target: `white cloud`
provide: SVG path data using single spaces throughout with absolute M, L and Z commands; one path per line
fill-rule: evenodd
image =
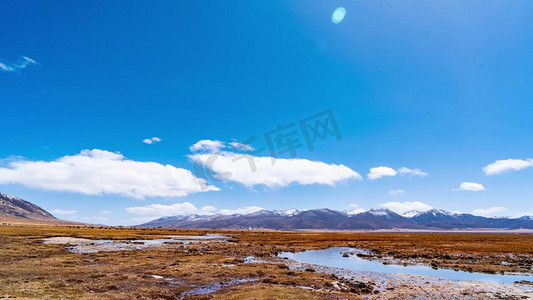
M 205 206 L 204 206 L 199 209 L 202 211 L 208 212 L 212 212 L 216 211 L 216 207 L 209 205 Z
M 240 183 L 248 187 L 252 187 L 258 185 L 264 185 L 271 188 L 278 187 L 284 187 L 294 183 L 303 185 L 320 184 L 333 185 L 340 181 L 351 178 L 362 179 L 358 173 L 343 165 L 329 164 L 318 161 L 312 161 L 305 159 L 287 159 L 267 157 L 261 157 L 229 151 L 224 151 L 220 150 L 228 147 L 224 142 L 213 140 L 202 140 L 189 147 L 192 152 L 202 152 L 189 155 L 190 159 L 195 162 L 195 166 L 204 167 L 216 173 L 213 177 L 218 180 L 227 180 Z M 248 151 L 255 150 L 252 146 L 234 141 L 228 144 L 231 149 L 236 150 Z
M 190 151 L 193 152 L 199 152 L 199 151 L 211 153 L 217 152 L 221 149 L 226 147 L 225 143 L 217 140 L 201 140 L 191 146 L 190 147 Z
M 233 141 L 235 142 L 230 142 L 229 145 L 230 145 L 232 149 L 236 150 L 247 151 L 251 151 L 255 150 L 253 146 L 250 145 L 237 142 Z
M 0 62 L 0 71 L 9 72 L 16 72 L 27 67 L 28 66 L 32 64 L 39 64 L 34 60 L 25 56 L 22 56 L 18 61 L 14 63 L 6 62 Z
M 274 160 L 270 157 L 259 157 L 223 151 L 217 154 L 193 154 L 188 157 L 197 164 L 201 164 L 208 168 L 216 173 L 214 177 L 219 180 L 227 180 L 240 183 L 248 187 L 252 187 L 258 185 L 264 185 L 271 188 L 288 186 L 293 183 L 302 185 L 319 184 L 331 185 L 332 186 L 341 181 L 349 179 L 362 179 L 358 173 L 343 165 L 329 164 L 318 161 L 312 161 L 305 159 L 283 159 L 279 158 Z
M 389 194 L 392 196 L 397 196 L 405 193 L 405 191 L 401 189 L 395 189 L 397 190 L 393 190 L 389 191 Z
M 214 153 L 218 153 L 222 149 L 230 148 L 230 149 L 238 151 L 251 151 L 255 150 L 253 146 L 248 144 L 241 143 L 236 141 L 234 141 L 227 143 L 221 141 L 215 140 L 209 140 L 201 140 L 191 146 L 190 147 L 190 151 L 193 152 Z
M 508 159 L 504 160 L 498 160 L 493 163 L 488 165 L 483 168 L 484 173 L 487 175 L 492 175 L 499 174 L 511 171 L 517 171 L 529 167 L 533 167 L 533 159 L 524 160 L 520 159 Z
M 404 167 L 403 167 L 398 170 L 398 171 L 400 175 L 418 176 L 423 177 L 427 176 L 428 174 L 420 169 L 411 169 Z
M 507 208 L 503 207 L 489 207 L 491 208 L 483 209 L 476 209 L 472 211 L 472 214 L 476 215 L 485 216 L 493 216 L 496 214 L 507 210 Z
M 153 138 L 148 138 L 143 140 L 143 143 L 148 144 L 152 144 L 156 143 L 161 142 L 162 139 L 158 137 L 151 137 Z
M 458 189 L 451 189 L 454 191 L 473 191 L 478 192 L 476 191 L 481 191 L 485 190 L 485 187 L 481 184 L 469 182 L 463 182 Z
M 72 215 L 77 213 L 77 211 L 75 210 L 68 210 L 58 209 L 54 209 L 50 212 L 54 215 Z
M 262 210 L 264 209 L 264 208 L 256 206 L 252 206 L 248 207 L 235 209 L 223 209 L 218 212 L 221 214 L 227 215 L 236 214 L 247 214 Z
M 204 191 L 218 191 L 217 187 L 206 185 L 205 179 L 197 178 L 188 170 L 175 167 L 171 165 L 165 165 L 154 162 L 143 162 L 126 159 L 122 154 L 95 149 L 93 150 L 83 150 L 79 155 L 65 156 L 53 161 L 39 161 L 17 160 L 8 162 L 7 167 L 0 167 L 0 184 L 19 184 L 35 188 L 39 188 L 47 190 L 72 192 L 90 195 L 117 194 L 142 199 L 146 197 L 177 197 Z
M 216 213 L 228 215 L 231 214 L 246 214 L 258 211 L 264 209 L 261 207 L 255 206 L 233 209 L 222 209 L 217 212 L 217 209 L 213 206 L 208 205 L 198 208 L 193 204 L 189 202 L 185 202 L 181 203 L 177 203 L 169 205 L 159 204 L 153 204 L 145 206 L 125 208 L 127 212 L 133 214 L 147 216 L 142 219 L 144 221 L 148 221 L 154 218 L 165 216 L 184 215 L 196 214 L 201 215 L 212 215 Z
M 135 207 L 129 207 L 125 209 L 128 213 L 140 215 L 148 215 L 156 217 L 167 216 L 179 215 L 198 214 L 204 215 L 208 214 L 212 214 L 217 209 L 212 206 L 206 206 L 198 208 L 193 204 L 189 202 L 185 202 L 181 203 L 177 203 L 169 205 L 159 204 L 153 204 L 145 206 Z
M 387 176 L 395 176 L 397 175 L 397 171 L 389 167 L 381 166 L 377 167 L 371 168 L 369 174 L 367 174 L 367 178 L 371 180 L 379 179 L 379 178 Z
M 404 213 L 412 210 L 421 211 L 426 211 L 432 209 L 433 207 L 427 204 L 420 202 L 415 202 L 417 201 L 413 202 L 389 202 L 381 204 L 380 205 L 380 206 L 391 210 L 399 214 L 403 214 Z
M 109 214 L 112 212 L 110 211 L 104 210 L 106 211 L 102 211 L 101 214 Z
M 411 169 L 406 167 L 402 167 L 396 171 L 392 168 L 384 166 L 380 166 L 378 167 L 371 168 L 369 174 L 366 175 L 369 180 L 373 180 L 388 176 L 392 177 L 397 175 L 410 176 L 415 176 L 424 177 L 428 175 L 428 174 L 420 169 Z

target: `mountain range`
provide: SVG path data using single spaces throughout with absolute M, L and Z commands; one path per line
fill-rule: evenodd
M 247 214 L 239 214 L 225 215 L 221 214 L 209 215 L 187 215 L 164 217 L 137 226 L 144 227 L 197 228 L 265 229 L 282 230 L 375 230 L 383 229 L 390 230 L 396 229 L 433 230 L 502 229 L 508 230 L 517 229 L 533 229 L 533 216 L 524 216 L 517 218 L 490 218 L 469 214 L 451 213 L 444 210 L 436 209 L 425 211 L 410 211 L 400 215 L 388 209 L 371 209 L 367 211 L 355 210 L 338 211 L 324 208 L 323 209 L 305 210 L 301 211 L 296 209 L 284 210 L 262 210 Z M 41 221 L 59 223 L 70 222 L 57 219 L 51 214 L 38 206 L 20 198 L 0 193 L 0 221 Z
M 303 229 L 318 230 L 368 230 L 391 229 L 436 230 L 501 229 L 533 229 L 533 216 L 525 216 L 518 218 L 492 218 L 465 214 L 453 213 L 438 209 L 434 209 L 426 211 L 410 211 L 401 215 L 387 209 L 371 209 L 367 211 L 354 210 L 350 211 L 338 211 L 325 208 L 301 211 L 294 209 L 283 211 L 273 210 L 275 211 L 263 210 L 247 214 L 217 215 L 191 215 L 163 217 L 138 226 L 147 227 L 194 228 L 217 228 L 250 229 L 297 230 Z

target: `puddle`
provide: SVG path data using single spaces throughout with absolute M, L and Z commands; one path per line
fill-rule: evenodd
M 207 235 L 197 236 L 172 236 L 173 239 L 184 240 L 199 240 L 218 239 L 230 239 L 231 237 L 226 236 L 222 235 L 212 234 L 205 234 Z
M 310 250 L 296 253 L 284 252 L 279 254 L 278 257 L 291 259 L 298 262 L 328 267 L 339 268 L 357 272 L 372 272 L 394 274 L 416 275 L 436 277 L 450 280 L 473 281 L 493 283 L 512 283 L 523 280 L 528 281 L 532 280 L 533 276 L 523 275 L 513 275 L 489 274 L 473 272 L 457 271 L 446 269 L 434 269 L 429 266 L 423 265 L 406 266 L 389 264 L 385 265 L 381 262 L 377 261 L 371 261 L 357 257 L 356 255 L 351 255 L 347 257 L 343 257 L 343 253 L 347 252 L 352 253 L 361 253 L 361 250 L 353 248 L 332 248 L 321 250 Z
M 200 295 L 213 293 L 223 288 L 233 286 L 239 284 L 256 281 L 260 278 L 252 278 L 250 279 L 235 279 L 230 281 L 214 283 L 214 284 L 207 285 L 200 287 L 184 292 L 179 296 L 182 297 L 189 295 Z
M 249 256 L 244 258 L 244 263 L 263 263 L 266 261 L 258 260 L 253 256 Z
M 194 236 L 173 236 L 165 239 L 143 240 L 108 240 L 104 239 L 100 240 L 95 240 L 79 238 L 65 237 L 55 237 L 44 239 L 43 244 L 65 244 L 68 251 L 76 253 L 94 253 L 102 251 L 112 251 L 135 250 L 145 249 L 151 247 L 161 246 L 165 244 L 174 244 L 174 243 L 186 245 L 193 243 L 225 242 L 232 237 L 212 234 L 214 235 Z
M 175 278 L 169 278 L 158 275 L 152 274 L 150 276 L 156 279 L 158 279 L 166 281 L 170 284 L 173 285 L 179 285 L 187 283 L 183 280 Z
M 313 290 L 313 287 L 308 286 L 296 285 L 295 287 L 302 289 L 309 290 Z

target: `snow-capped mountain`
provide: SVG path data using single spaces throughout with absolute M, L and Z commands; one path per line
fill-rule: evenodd
M 431 217 L 435 218 L 444 217 L 450 217 L 454 215 L 453 213 L 440 209 L 431 209 L 431 210 L 420 212 L 414 216 L 412 216 L 417 218 L 424 217 Z
M 293 216 L 298 214 L 302 212 L 301 211 L 294 208 L 286 210 L 274 210 L 273 212 L 281 216 Z
M 278 214 L 274 211 L 270 211 L 263 209 L 261 210 L 247 214 L 249 216 L 257 217 L 260 216 L 274 216 Z
M 355 208 L 357 209 L 346 210 L 342 211 L 348 216 L 355 215 L 362 213 L 367 212 L 367 210 L 359 208 Z
M 456 214 L 440 209 L 433 209 L 425 211 L 420 211 L 412 210 L 404 213 L 401 215 L 407 218 L 413 218 L 423 216 L 441 217 L 444 216 L 452 216 Z
M 246 228 L 286 230 L 309 229 L 356 230 L 397 229 L 395 228 L 410 229 L 463 229 L 486 228 L 513 229 L 524 228 L 533 229 L 533 221 L 529 215 L 517 219 L 501 218 L 489 218 L 467 214 L 457 214 L 438 209 L 434 209 L 422 212 L 418 211 L 411 211 L 400 215 L 388 209 L 372 209 L 365 211 L 360 209 L 348 210 L 342 212 L 325 208 L 301 211 L 296 209 L 268 211 L 270 210 L 262 210 L 252 213 L 243 215 L 239 214 L 229 215 L 197 215 L 164 217 L 139 226 L 154 227 L 161 226 L 179 228 Z
M 375 216 L 385 217 L 389 217 L 397 214 L 388 209 L 371 209 L 367 211 L 367 212 Z
M 407 218 L 411 218 L 416 216 L 422 213 L 422 212 L 415 210 L 410 210 L 412 211 L 408 211 L 402 214 L 403 217 Z

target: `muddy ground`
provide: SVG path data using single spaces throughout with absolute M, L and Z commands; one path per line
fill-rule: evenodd
M 401 233 L 377 233 L 365 232 L 343 233 L 323 233 L 223 230 L 188 230 L 66 226 L 27 226 L 0 226 L 0 298 L 33 299 L 206 299 L 211 298 L 240 299 L 403 299 L 421 296 L 433 299 L 527 299 L 533 296 L 529 283 L 503 285 L 467 282 L 453 282 L 418 276 L 395 277 L 377 274 L 354 274 L 299 264 L 276 258 L 277 252 L 296 251 L 334 247 L 350 247 L 368 249 L 370 253 L 366 259 L 380 259 L 391 256 L 406 264 L 424 263 L 434 267 L 491 273 L 521 273 L 532 274 L 533 254 L 533 234 Z M 219 234 L 230 237 L 223 241 L 184 244 L 179 242 L 133 250 L 107 251 L 84 253 L 68 252 L 69 244 L 43 244 L 45 238 L 56 237 L 91 239 L 129 240 L 134 246 L 136 240 L 151 240 L 186 235 L 200 235 Z M 248 257 L 254 257 L 251 263 Z

